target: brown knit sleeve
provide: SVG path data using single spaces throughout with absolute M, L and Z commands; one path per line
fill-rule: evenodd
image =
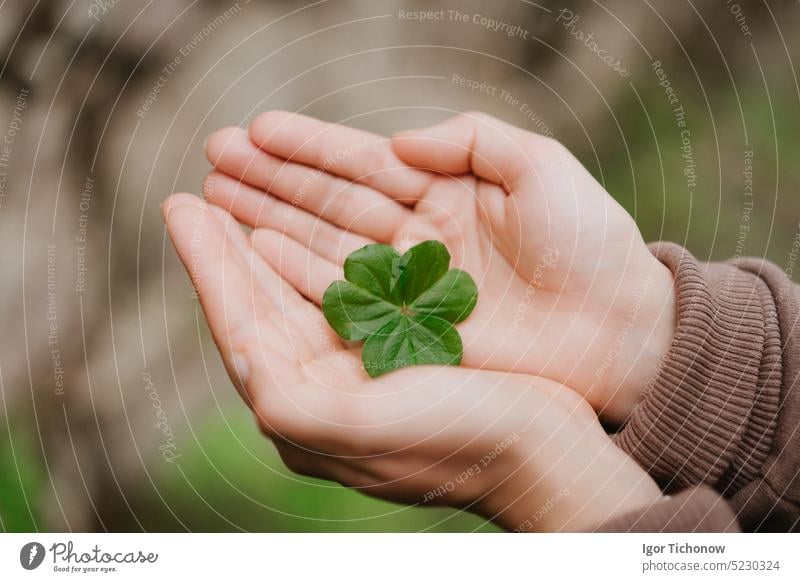
M 797 385 L 800 351 L 798 343 L 798 292 L 779 268 L 761 261 L 745 260 L 732 264 L 701 264 L 682 247 L 667 242 L 650 246 L 655 256 L 674 272 L 678 318 L 673 342 L 636 409 L 617 438 L 617 443 L 653 476 L 669 493 L 707 484 L 727 499 L 745 529 L 755 530 L 777 528 L 792 529 L 800 514 L 798 490 L 800 403 Z
M 626 514 L 601 524 L 595 531 L 600 532 L 662 532 L 667 533 L 740 532 L 735 515 L 728 503 L 712 490 L 706 487 L 688 489 L 676 495 L 660 501 L 643 510 Z

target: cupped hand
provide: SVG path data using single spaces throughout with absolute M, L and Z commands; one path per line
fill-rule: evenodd
M 437 239 L 448 245 L 456 266 L 468 271 L 479 285 L 479 303 L 470 318 L 459 327 L 465 344 L 463 366 L 540 375 L 574 388 L 609 421 L 622 421 L 630 412 L 670 342 L 674 323 L 674 300 L 671 273 L 650 254 L 634 222 L 564 147 L 550 139 L 530 133 L 482 114 L 463 114 L 426 129 L 396 135 L 392 140 L 340 125 L 332 125 L 297 114 L 270 112 L 259 116 L 248 130 L 226 129 L 212 135 L 205 150 L 216 170 L 208 176 L 204 189 L 207 199 L 231 211 L 240 221 L 261 230 L 254 244 L 271 266 L 302 294 L 318 304 L 328 283 L 341 277 L 341 266 L 348 253 L 372 241 L 392 244 L 402 250 L 420 240 Z
M 615 516 L 643 508 L 659 498 L 660 492 L 652 479 L 609 440 L 590 406 L 572 390 L 544 378 L 447 366 L 405 368 L 372 381 L 363 370 L 357 349 L 343 345 L 328 327 L 319 309 L 284 281 L 253 248 L 250 241 L 230 214 L 185 193 L 171 197 L 163 207 L 169 234 L 192 279 L 215 340 L 232 379 L 255 414 L 264 433 L 274 441 L 288 467 L 301 474 L 333 480 L 373 496 L 408 503 L 442 504 L 469 509 L 509 529 L 521 531 L 589 530 Z

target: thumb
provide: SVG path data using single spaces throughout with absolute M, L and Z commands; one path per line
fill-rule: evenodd
M 398 133 L 393 136 L 392 144 L 396 155 L 408 165 L 449 174 L 472 173 L 481 178 L 502 186 L 508 191 L 522 177 L 534 171 L 533 163 L 536 150 L 541 150 L 543 145 L 552 140 L 513 126 L 484 113 L 463 113 L 431 127 Z

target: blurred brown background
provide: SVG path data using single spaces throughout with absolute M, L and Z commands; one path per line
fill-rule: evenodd
M 552 134 L 571 148 L 637 220 L 648 240 L 663 238 L 686 244 L 700 258 L 764 255 L 792 274 L 798 251 L 800 122 L 798 77 L 800 5 L 793 1 L 657 0 L 451 2 L 340 0 L 314 2 L 202 0 L 188 1 L 53 0 L 0 3 L 0 246 L 3 255 L 0 357 L 0 531 L 65 530 L 135 530 L 392 531 L 493 529 L 475 518 L 448 510 L 406 508 L 374 501 L 332 485 L 289 475 L 258 432 L 226 379 L 185 276 L 167 240 L 157 206 L 173 190 L 197 191 L 208 168 L 201 150 L 205 136 L 218 127 L 247 124 L 261 110 L 288 109 L 385 133 L 434 122 L 457 111 L 481 109 L 528 129 Z M 444 18 L 419 22 L 403 15 L 417 10 L 443 10 Z M 498 90 L 471 90 L 453 79 L 477 81 Z

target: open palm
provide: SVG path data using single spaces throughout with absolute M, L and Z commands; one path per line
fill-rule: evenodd
M 393 140 L 298 115 L 272 111 L 257 118 L 248 131 L 225 129 L 211 136 L 206 151 L 216 169 L 205 181 L 206 198 L 232 212 L 239 220 L 255 228 L 252 245 L 283 278 L 317 305 L 330 282 L 340 278 L 343 260 L 351 251 L 376 241 L 403 249 L 420 240 L 437 239 L 448 245 L 455 265 L 468 271 L 478 283 L 480 296 L 475 312 L 459 328 L 464 341 L 464 366 L 542 375 L 575 388 L 610 420 L 622 420 L 637 399 L 638 392 L 671 339 L 671 275 L 650 255 L 632 219 L 560 144 L 479 114 L 464 114 L 429 129 L 397 135 Z
M 171 196 L 164 209 L 170 236 L 193 281 L 213 335 L 232 380 L 254 412 L 263 431 L 274 441 L 289 469 L 302 474 L 337 481 L 371 495 L 407 503 L 437 503 L 467 508 L 511 530 L 519 527 L 549 499 L 564 497 L 556 509 L 529 526 L 539 530 L 587 530 L 610 518 L 647 505 L 660 497 L 656 484 L 607 437 L 590 406 L 572 390 L 544 378 L 447 366 L 422 366 L 406 368 L 373 380 L 362 369 L 358 349 L 345 347 L 326 325 L 321 312 L 289 285 L 256 253 L 238 223 L 226 212 L 185 193 Z

